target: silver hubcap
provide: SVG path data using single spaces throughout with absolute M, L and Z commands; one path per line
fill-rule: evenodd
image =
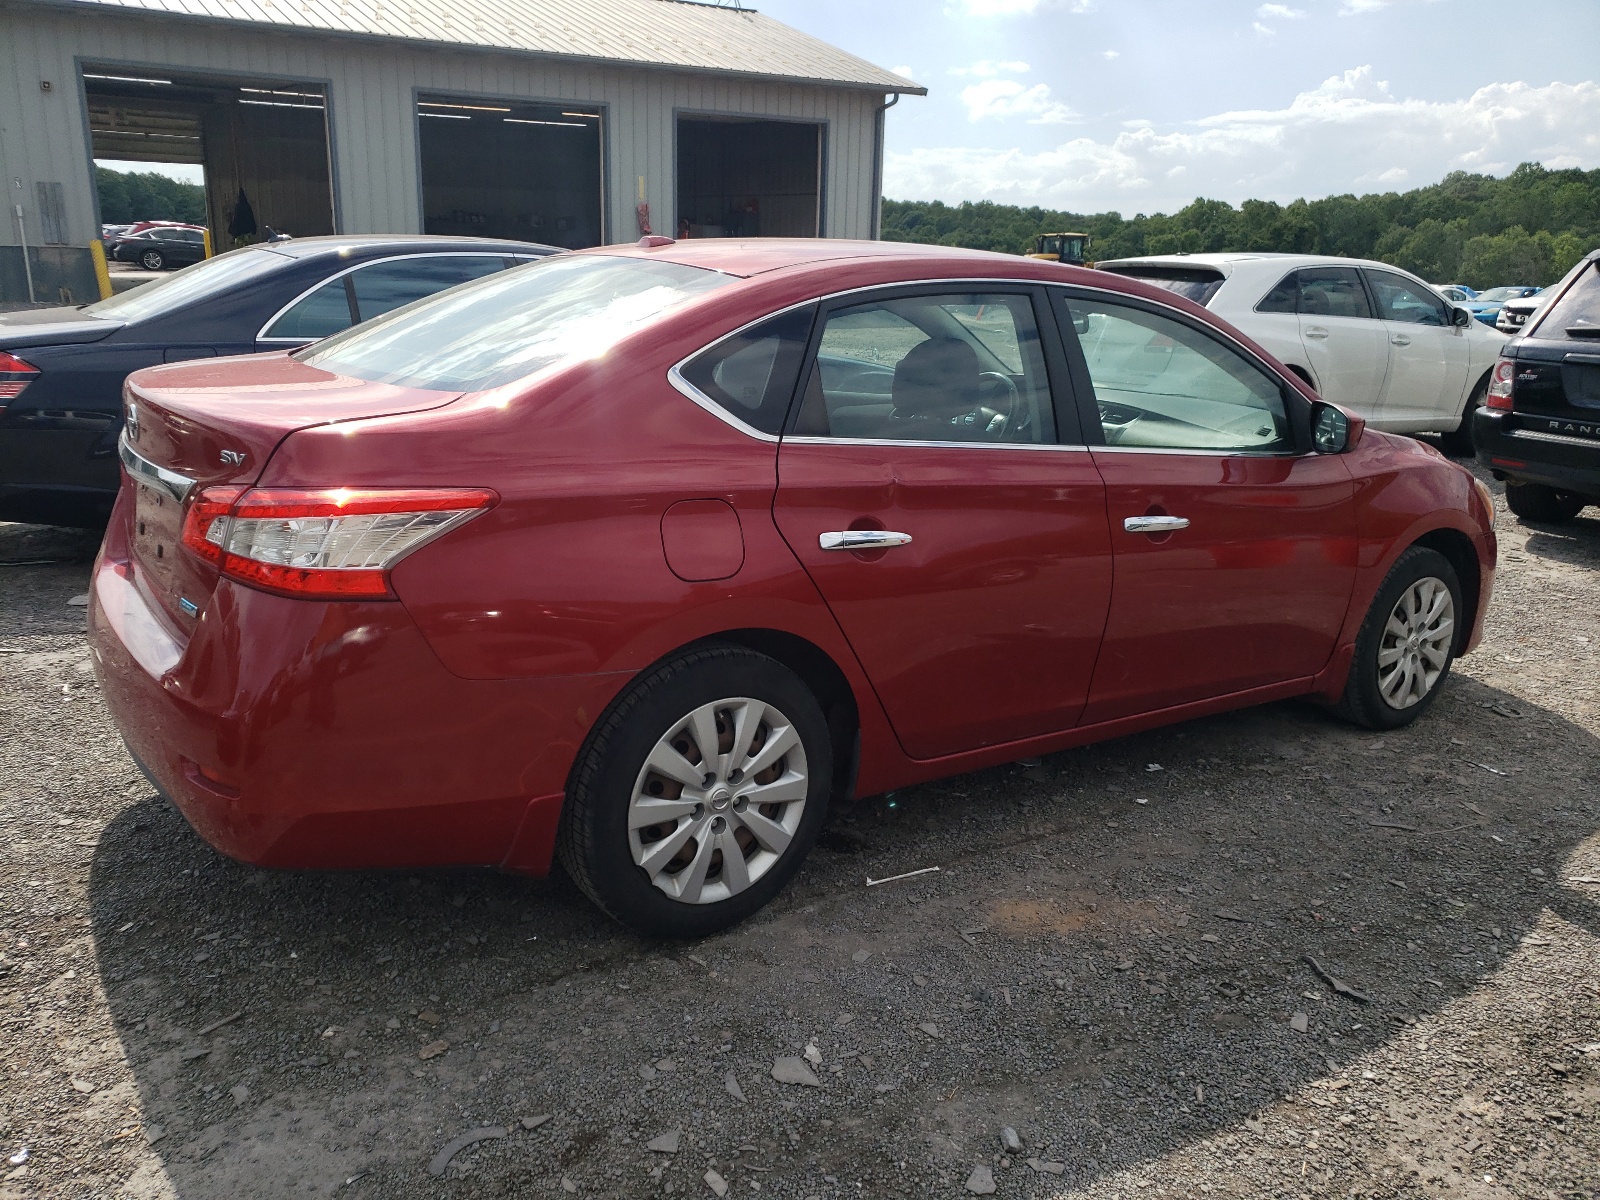
M 711 904 L 741 893 L 768 872 L 785 853 L 799 826 L 806 801 L 809 779 L 805 753 L 797 731 L 783 712 L 759 700 L 739 696 L 700 706 L 677 723 L 656 743 L 639 774 L 629 806 L 628 833 L 633 860 L 660 890 L 683 903 Z
M 1418 703 L 1433 690 L 1448 663 L 1454 632 L 1453 600 L 1449 588 L 1439 578 L 1427 577 L 1411 585 L 1400 597 L 1388 619 L 1378 651 L 1378 684 L 1380 695 L 1394 709 L 1406 709 Z

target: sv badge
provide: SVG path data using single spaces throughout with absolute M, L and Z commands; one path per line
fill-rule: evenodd
M 243 464 L 246 458 L 246 453 L 242 451 L 225 449 L 220 451 L 220 459 L 223 465 L 232 466 L 238 466 Z

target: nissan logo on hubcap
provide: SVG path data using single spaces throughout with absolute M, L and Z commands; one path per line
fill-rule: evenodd
M 731 805 L 732 795 L 728 788 L 719 787 L 712 792 L 709 803 L 714 811 L 724 811 Z

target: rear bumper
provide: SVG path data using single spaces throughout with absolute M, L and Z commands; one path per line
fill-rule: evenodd
M 548 871 L 567 773 L 591 723 L 622 683 L 618 676 L 572 676 L 552 679 L 468 681 L 446 672 L 399 603 L 322 603 L 284 599 L 222 582 L 187 641 L 143 593 L 136 565 L 115 559 L 116 521 L 90 587 L 89 637 L 103 693 L 133 756 L 209 844 L 241 862 L 277 867 L 355 868 L 491 864 L 535 874 Z
M 1541 484 L 1561 490 L 1573 492 L 1600 500 L 1600 440 L 1561 435 L 1523 427 L 1525 419 L 1519 414 L 1480 409 L 1474 419 L 1473 434 L 1477 460 L 1500 476 L 1517 482 Z

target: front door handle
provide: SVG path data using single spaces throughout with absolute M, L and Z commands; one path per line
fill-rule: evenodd
M 1304 332 L 1304 337 L 1319 340 L 1329 338 L 1329 332 L 1326 328 L 1320 327 L 1309 327 Z
M 1411 339 L 1407 336 L 1403 334 L 1396 334 L 1390 337 L 1391 344 L 1398 346 L 1407 346 L 1411 344 Z
M 1146 515 L 1126 518 L 1123 523 L 1125 531 L 1132 533 L 1154 534 L 1167 533 L 1188 528 L 1190 524 L 1189 519 L 1170 515 Z
M 848 530 L 837 532 L 824 532 L 819 535 L 819 547 L 825 551 L 853 551 L 891 548 L 912 543 L 912 536 L 905 533 L 881 530 Z

